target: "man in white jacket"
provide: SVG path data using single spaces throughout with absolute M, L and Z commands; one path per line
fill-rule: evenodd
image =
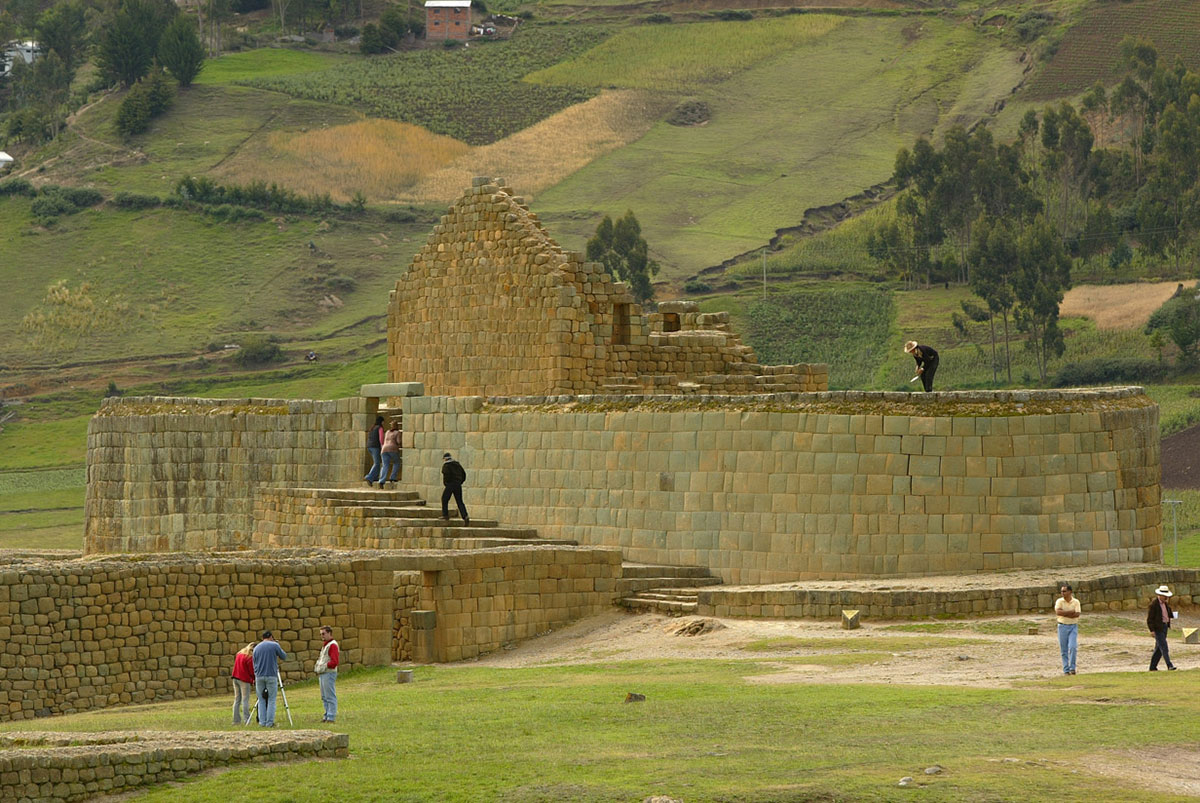
M 333 639 L 332 629 L 328 626 L 322 626 L 319 631 L 324 643 L 319 657 L 315 666 L 315 671 L 318 676 L 321 700 L 324 708 L 322 723 L 333 723 L 336 719 L 337 709 L 336 686 L 337 670 L 340 656 L 338 643 Z

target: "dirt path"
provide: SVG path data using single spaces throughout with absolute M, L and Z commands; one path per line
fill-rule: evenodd
M 1200 489 L 1200 425 L 1196 425 L 1163 439 L 1161 445 L 1162 487 L 1169 489 Z
M 477 663 L 504 668 L 648 659 L 778 659 L 770 671 L 749 680 L 758 683 L 891 683 L 1007 687 L 1022 681 L 1061 676 L 1061 666 L 1053 619 L 1049 616 L 1014 616 L 935 623 L 938 632 L 908 632 L 894 628 L 902 622 L 867 623 L 855 631 L 842 631 L 838 623 L 807 620 L 714 620 L 717 629 L 693 637 L 674 633 L 698 618 L 613 611 L 480 659 Z M 1145 671 L 1154 644 L 1141 631 L 1141 612 L 1096 615 L 1109 627 L 1102 633 L 1080 635 L 1078 672 Z M 1023 633 L 1028 622 L 1039 625 L 1038 635 L 994 635 L 983 631 L 1007 627 Z M 1181 642 L 1177 662 L 1184 671 L 1200 663 Z M 1196 613 L 1180 617 L 1190 627 Z

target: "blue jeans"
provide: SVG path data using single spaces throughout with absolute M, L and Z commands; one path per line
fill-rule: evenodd
M 1168 628 L 1164 627 L 1154 632 L 1155 642 L 1155 649 L 1153 653 L 1149 667 L 1151 671 L 1157 670 L 1158 665 L 1160 658 L 1165 661 L 1168 668 L 1172 668 L 1173 664 L 1170 658 L 1169 653 L 1167 640 Z
M 372 459 L 372 466 L 368 473 L 364 478 L 369 483 L 373 483 L 377 481 L 379 477 L 381 464 L 381 447 L 366 447 Z
M 379 479 L 380 483 L 397 481 L 399 473 L 399 452 L 382 452 L 382 470 Z
M 1059 623 L 1058 632 L 1064 674 L 1076 671 L 1077 640 L 1078 624 L 1063 624 Z
M 258 711 L 258 718 L 260 726 L 269 727 L 274 727 L 276 704 L 278 689 L 278 677 L 258 677 L 255 682 Z
M 337 702 L 335 686 L 337 675 L 336 670 L 327 672 L 318 676 L 321 700 L 324 708 L 324 721 L 334 722 L 337 714 Z

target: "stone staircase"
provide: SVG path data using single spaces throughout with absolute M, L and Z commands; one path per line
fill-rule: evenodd
M 618 582 L 619 594 L 619 605 L 635 611 L 652 611 L 674 615 L 685 615 L 695 613 L 698 607 L 698 593 L 701 588 L 722 584 L 720 578 L 712 576 L 707 568 L 695 566 L 673 566 L 624 562 L 622 579 Z
M 505 526 L 494 520 L 473 519 L 464 523 L 452 508 L 450 521 L 442 521 L 440 509 L 428 506 L 415 492 L 369 488 L 273 488 L 260 491 L 255 503 L 255 545 L 267 547 L 308 547 L 379 549 L 477 549 L 535 543 L 539 545 L 577 545 L 577 541 L 541 538 L 536 529 Z

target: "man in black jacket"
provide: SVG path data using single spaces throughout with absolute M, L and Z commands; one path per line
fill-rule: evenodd
M 939 362 L 939 356 L 936 350 L 929 346 L 919 344 L 915 341 L 909 341 L 905 344 L 904 351 L 914 357 L 916 363 L 917 375 L 921 378 L 923 386 L 925 392 L 932 392 L 934 378 Z
M 448 452 L 443 455 L 442 473 L 444 486 L 442 497 L 442 517 L 443 521 L 449 521 L 450 517 L 448 506 L 449 500 L 453 496 L 464 524 L 469 525 L 469 517 L 463 499 L 462 487 L 466 477 L 466 473 L 460 463 L 453 459 L 451 454 Z
M 1152 655 L 1149 671 L 1157 671 L 1160 658 L 1164 660 L 1169 671 L 1177 668 L 1171 661 L 1168 650 L 1167 636 L 1171 620 L 1174 616 L 1168 601 L 1173 594 L 1165 584 L 1155 590 L 1156 598 L 1150 602 L 1147 615 L 1147 627 L 1154 634 L 1155 642 L 1155 649 Z

